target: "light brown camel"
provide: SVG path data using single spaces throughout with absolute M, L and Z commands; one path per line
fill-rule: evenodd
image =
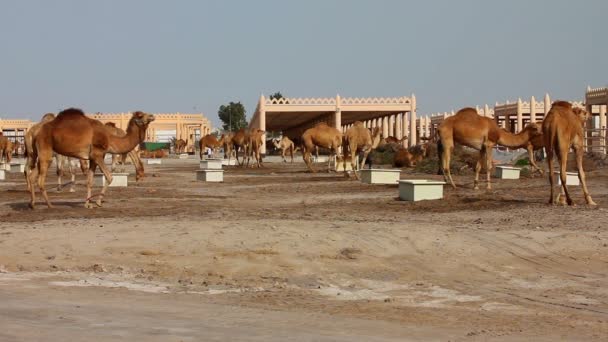
M 88 169 L 88 162 L 85 160 L 74 158 L 67 157 L 60 154 L 54 153 L 54 157 L 56 164 L 56 171 L 58 178 L 57 192 L 61 192 L 63 188 L 63 184 L 62 179 L 66 171 L 70 174 L 71 179 L 69 192 L 75 192 L 74 188 L 75 184 L 76 168 L 79 166 L 84 175 L 86 174 Z
M 25 144 L 26 163 L 24 172 L 28 191 L 31 191 L 32 184 L 31 184 L 29 175 L 32 171 L 36 170 L 35 167 L 36 160 L 32 156 L 33 146 L 33 142 L 34 138 L 38 133 L 43 124 L 52 120 L 56 117 L 54 113 L 46 113 L 42 118 L 40 122 L 33 125 L 26 133 L 24 138 Z
M 403 142 L 408 140 L 407 136 L 406 136 L 401 139 L 397 139 L 397 138 L 393 136 L 389 136 L 383 139 L 383 141 L 384 144 L 403 144 Z
M 6 137 L 4 136 L 0 136 L 0 161 L 1 163 L 3 159 L 6 163 L 10 163 L 12 159 L 12 155 L 14 151 L 15 147 L 14 143 Z
M 185 150 L 187 146 L 187 139 L 185 140 L 181 139 L 177 139 L 175 142 L 175 152 L 176 154 L 185 153 Z
M 540 133 L 540 127 L 535 124 L 531 124 L 526 127 L 518 134 L 513 134 L 499 127 L 495 121 L 489 118 L 478 115 L 476 109 L 472 108 L 463 108 L 454 115 L 447 118 L 441 123 L 438 129 L 439 138 L 438 149 L 439 158 L 441 161 L 445 181 L 451 183 L 452 187 L 456 188 L 451 175 L 450 168 L 450 160 L 454 147 L 455 143 L 466 146 L 481 151 L 475 169 L 476 172 L 474 184 L 474 189 L 478 189 L 479 178 L 479 174 L 482 167 L 482 161 L 486 161 L 487 181 L 487 189 L 491 189 L 491 181 L 490 174 L 492 167 L 492 155 L 493 149 L 496 144 L 502 145 L 508 147 L 513 147 L 520 146 L 527 143 L 531 138 Z
M 45 188 L 46 175 L 54 152 L 70 157 L 88 160 L 90 164 L 87 177 L 87 195 L 85 203 L 85 208 L 91 208 L 91 191 L 94 173 L 98 165 L 104 175 L 106 182 L 101 191 L 96 202 L 97 206 L 102 206 L 102 202 L 108 186 L 112 181 L 112 175 L 104 163 L 104 157 L 106 153 L 120 154 L 128 152 L 144 140 L 147 127 L 154 119 L 153 115 L 137 111 L 133 113 L 127 128 L 126 136 L 118 137 L 112 134 L 100 121 L 88 118 L 81 109 L 70 108 L 59 113 L 55 119 L 43 124 L 38 133 L 34 138 L 32 156 L 34 160 L 38 159 L 37 165 L 38 171 L 38 185 L 48 206 L 52 207 Z M 33 185 L 30 192 L 31 196 L 30 207 L 35 208 L 35 193 Z M 35 174 L 31 173 L 30 178 Z M 29 180 L 33 182 L 33 177 Z
M 214 134 L 208 134 L 199 140 L 199 150 L 200 158 L 202 161 L 206 148 L 210 148 L 213 152 L 214 156 L 216 154 L 216 150 L 221 146 L 222 146 L 222 139 L 224 139 L 224 135 L 223 134 L 219 141 Z
M 263 143 L 265 131 L 257 129 L 251 129 L 248 134 L 247 153 L 247 160 L 246 165 L 249 166 L 249 162 L 251 158 L 255 158 L 256 162 L 258 168 L 263 166 L 261 156 L 261 150 Z M 253 168 L 253 162 L 252 165 Z
M 534 155 L 534 151 L 544 148 L 544 135 L 541 133 L 531 138 L 528 142 L 523 145 L 514 147 L 514 149 L 521 148 L 525 148 L 528 153 L 530 165 L 532 166 L 532 172 L 538 172 L 542 175 L 544 175 L 544 170 L 537 165 Z M 542 122 L 535 124 L 542 127 Z
M 382 139 L 382 132 L 380 127 L 376 127 L 371 130 L 365 127 L 363 123 L 359 121 L 356 121 L 351 128 L 348 129 L 343 138 L 343 151 L 344 149 L 343 167 L 345 176 L 348 177 L 349 174 L 346 168 L 346 156 L 350 155 L 351 168 L 355 174 L 355 178 L 359 179 L 357 171 L 363 168 L 370 152 L 378 147 Z M 363 156 L 359 165 L 356 165 L 356 159 L 359 152 L 363 152 Z
M 402 147 L 398 148 L 395 152 L 393 163 L 395 167 L 413 167 L 417 165 L 421 161 L 428 156 L 428 144 L 420 144 L 406 148 Z
M 115 165 L 121 165 L 120 172 L 124 172 L 126 161 L 127 156 L 130 158 L 133 164 L 136 171 L 136 181 L 143 179 L 145 175 L 144 166 L 138 153 L 135 148 L 127 153 L 117 154 L 112 154 L 112 160 L 111 169 L 113 173 L 118 169 Z M 108 122 L 104 124 L 109 131 L 109 132 L 114 135 L 118 137 L 124 137 L 127 133 L 123 129 L 116 127 L 116 124 L 112 122 Z
M 555 101 L 544 119 L 542 127 L 547 158 L 548 169 L 551 191 L 549 203 L 556 204 L 564 201 L 559 201 L 560 196 L 554 197 L 554 175 L 552 165 L 554 151 L 557 156 L 560 166 L 560 177 L 563 191 L 568 205 L 574 204 L 568 191 L 566 181 L 567 178 L 566 169 L 568 154 L 572 146 L 576 156 L 576 165 L 584 196 L 588 205 L 596 205 L 589 194 L 586 182 L 586 177 L 583 168 L 583 162 L 584 126 L 589 117 L 589 113 L 580 108 L 573 108 L 569 102 L 563 101 Z
M 317 172 L 312 168 L 311 159 L 311 154 L 315 147 L 320 147 L 329 149 L 330 153 L 328 160 L 328 172 L 331 172 L 331 165 L 332 157 L 336 158 L 340 151 L 340 147 L 342 146 L 342 138 L 343 134 L 337 129 L 323 122 L 322 122 L 305 131 L 302 136 L 302 144 L 303 158 L 308 168 L 312 173 Z
M 281 155 L 283 162 L 287 162 L 285 155 L 286 156 L 287 151 L 289 151 L 291 159 L 291 163 L 293 163 L 293 156 L 296 149 L 295 150 L 295 145 L 293 141 L 286 136 L 283 136 L 280 140 L 278 139 L 272 139 L 272 143 L 276 148 L 281 150 Z
M 140 150 L 138 154 L 140 158 L 163 158 L 167 156 L 169 152 L 165 149 L 159 149 L 157 150 L 152 151 L 144 150 Z

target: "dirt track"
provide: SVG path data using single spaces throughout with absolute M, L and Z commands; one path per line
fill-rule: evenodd
M 28 198 L 22 176 L 13 174 L 0 187 L 0 273 L 0 300 L 11 304 L 0 308 L 0 338 L 7 340 L 33 339 L 36 328 L 52 329 L 56 341 L 79 335 L 84 319 L 129 322 L 143 329 L 121 329 L 124 338 L 180 336 L 177 340 L 224 339 L 287 339 L 276 330 L 254 330 L 261 325 L 292 330 L 296 340 L 371 340 L 436 339 L 440 340 L 537 339 L 604 340 L 608 338 L 608 235 L 606 231 L 608 195 L 608 175 L 605 169 L 587 173 L 591 192 L 598 208 L 585 207 L 579 188 L 573 190 L 577 207 L 556 207 L 545 204 L 549 197 L 546 178 L 497 181 L 493 191 L 472 191 L 470 177 L 456 177 L 461 189 L 445 189 L 446 200 L 410 203 L 397 200 L 397 186 L 369 186 L 337 174 L 307 174 L 302 163 L 289 164 L 269 163 L 263 170 L 229 167 L 223 185 L 195 182 L 196 160 L 166 160 L 162 166 L 148 166 L 145 181 L 124 189 L 110 189 L 104 208 L 88 210 L 83 207 L 84 188 L 81 176 L 76 194 L 49 192 L 56 209 L 27 210 Z M 64 312 L 60 304 L 85 302 L 89 308 L 102 307 L 110 298 L 116 307 L 129 306 L 114 317 L 111 311 Z M 197 321 L 216 326 L 217 336 L 194 329 L 176 332 L 180 322 L 193 327 Z M 165 331 L 150 330 L 160 316 L 170 320 Z M 219 328 L 225 322 L 218 317 L 245 323 L 239 329 Z M 338 325 L 361 327 L 339 329 L 317 314 L 331 315 Z M 98 335 L 111 340 L 109 331 L 101 329 Z M 402 178 L 430 178 L 426 175 L 402 175 Z M 54 309 L 71 319 L 58 320 Z M 149 311 L 149 321 L 140 317 Z M 231 307 L 232 315 L 221 313 Z

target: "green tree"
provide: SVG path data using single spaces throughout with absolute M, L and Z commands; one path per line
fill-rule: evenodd
M 218 111 L 219 118 L 223 123 L 223 129 L 231 131 L 238 131 L 239 129 L 247 127 L 248 125 L 246 118 L 246 111 L 243 105 L 239 102 L 231 102 L 227 105 L 221 105 Z
M 269 96 L 270 100 L 274 100 L 274 99 L 278 100 L 284 98 L 284 97 L 281 92 L 277 92 Z M 288 103 L 287 101 L 286 103 Z

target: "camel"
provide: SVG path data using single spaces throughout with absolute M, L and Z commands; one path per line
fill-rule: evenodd
M 4 136 L 0 136 L 0 162 L 4 159 L 6 163 L 10 163 L 12 159 L 12 155 L 14 151 L 15 147 L 14 143 L 6 137 Z
M 285 157 L 286 156 L 286 152 L 289 151 L 291 159 L 291 163 L 293 163 L 293 157 L 294 153 L 296 150 L 294 142 L 286 136 L 283 136 L 280 140 L 278 139 L 272 139 L 272 143 L 277 149 L 281 150 L 281 156 L 284 162 L 286 163 L 287 161 Z
M 40 122 L 34 125 L 26 132 L 25 137 L 25 150 L 26 156 L 25 175 L 27 186 L 28 191 L 31 191 L 32 185 L 30 181 L 30 173 L 34 170 L 36 161 L 33 157 L 32 151 L 33 151 L 34 138 L 38 133 L 43 124 L 52 120 L 55 118 L 55 114 L 51 113 L 46 113 L 42 118 Z
M 169 152 L 165 149 L 159 149 L 157 150 L 152 151 L 144 150 L 140 150 L 139 153 L 140 158 L 163 158 L 167 156 Z
M 257 129 L 253 129 L 249 131 L 246 155 L 247 155 L 247 161 L 246 165 L 249 166 L 249 162 L 252 157 L 255 157 L 256 161 L 257 167 L 262 167 L 261 150 L 263 143 L 263 136 L 265 133 L 265 131 Z M 252 165 L 253 168 L 253 162 Z
M 421 144 L 407 148 L 399 147 L 395 152 L 393 164 L 397 167 L 413 167 L 417 165 L 421 161 L 428 156 L 428 144 Z
M 357 171 L 363 168 L 370 152 L 374 149 L 378 147 L 382 139 L 382 133 L 380 127 L 376 127 L 371 130 L 365 127 L 363 123 L 359 121 L 356 121 L 351 128 L 348 129 L 343 138 L 343 144 L 344 154 L 343 163 L 345 176 L 348 177 L 349 174 L 346 170 L 346 155 L 350 153 L 351 167 L 355 175 L 355 179 L 359 179 Z M 359 165 L 356 165 L 356 158 L 359 152 L 363 152 L 363 157 Z
M 534 151 L 544 148 L 544 135 L 541 133 L 531 138 L 528 142 L 523 145 L 514 147 L 514 149 L 520 148 L 524 148 L 527 150 L 530 164 L 532 168 L 532 172 L 538 172 L 542 175 L 544 175 L 544 170 L 537 165 L 534 155 Z M 542 121 L 540 124 L 538 123 L 535 125 L 542 125 Z
M 441 160 L 444 178 L 446 182 L 450 182 L 453 188 L 456 188 L 451 175 L 450 168 L 450 159 L 454 148 L 454 144 L 456 143 L 481 151 L 475 169 L 476 172 L 474 184 L 474 189 L 479 189 L 479 176 L 482 166 L 482 162 L 484 159 L 486 163 L 487 179 L 487 189 L 491 189 L 490 173 L 492 168 L 492 155 L 493 149 L 496 144 L 502 145 L 508 147 L 515 147 L 525 144 L 536 135 L 540 134 L 540 127 L 535 124 L 531 124 L 526 127 L 518 134 L 513 134 L 499 127 L 495 121 L 489 118 L 478 115 L 476 109 L 472 108 L 463 108 L 454 115 L 447 118 L 442 122 L 438 129 L 439 139 L 438 148 L 439 159 Z
M 213 152 L 214 156 L 215 154 L 217 149 L 222 145 L 224 137 L 224 135 L 223 134 L 219 141 L 213 134 L 208 134 L 199 140 L 200 159 L 202 160 L 205 152 L 206 148 L 210 148 Z
M 112 174 L 104 163 L 104 158 L 106 153 L 120 154 L 129 152 L 144 140 L 147 127 L 154 119 L 153 115 L 137 111 L 133 113 L 128 125 L 125 137 L 114 136 L 100 121 L 88 118 L 81 109 L 70 108 L 60 112 L 54 120 L 44 123 L 34 138 L 33 148 L 31 152 L 33 160 L 38 159 L 37 165 L 38 173 L 38 185 L 48 207 L 52 207 L 45 188 L 46 175 L 54 152 L 70 157 L 89 160 L 89 168 L 87 178 L 87 196 L 85 202 L 85 208 L 92 208 L 91 197 L 91 191 L 94 173 L 98 165 L 104 175 L 106 182 L 97 198 L 96 203 L 100 208 L 108 186 L 112 181 Z M 30 191 L 31 198 L 30 207 L 35 208 L 35 191 L 33 185 Z M 34 173 L 30 173 L 30 183 L 34 180 Z
M 584 127 L 586 122 L 589 118 L 589 113 L 580 108 L 573 108 L 571 103 L 564 101 L 555 101 L 543 121 L 542 128 L 547 159 L 549 178 L 551 189 L 549 203 L 552 204 L 563 203 L 563 199 L 559 201 L 560 194 L 554 199 L 554 175 L 552 166 L 553 160 L 553 153 L 555 150 L 560 166 L 560 177 L 563 191 L 568 205 L 574 204 L 571 198 L 566 185 L 566 169 L 568 154 L 571 146 L 575 152 L 578 175 L 587 205 L 596 205 L 589 194 L 586 182 L 586 177 L 583 168 L 583 161 Z
M 302 136 L 302 144 L 303 158 L 308 168 L 312 173 L 317 172 L 312 168 L 311 159 L 311 153 L 315 147 L 322 147 L 330 150 L 330 156 L 328 160 L 328 172 L 331 172 L 331 163 L 332 157 L 336 158 L 339 153 L 339 150 L 342 145 L 342 140 L 343 134 L 337 129 L 326 124 L 327 123 L 322 122 L 313 127 L 306 130 Z
M 143 163 L 140 158 L 139 155 L 135 149 L 134 149 L 126 153 L 118 154 L 112 154 L 112 158 L 111 171 L 114 172 L 118 169 L 115 165 L 121 165 L 120 172 L 124 172 L 126 161 L 127 156 L 131 159 L 136 171 L 136 181 L 142 180 L 145 175 Z M 110 131 L 110 133 L 118 137 L 124 137 L 127 133 L 123 129 L 116 127 L 116 124 L 112 122 L 105 123 L 106 128 Z
M 234 150 L 236 160 L 238 165 L 243 166 L 245 162 L 245 159 L 247 154 L 249 143 L 250 143 L 249 130 L 245 129 L 246 128 L 241 128 L 236 132 L 232 134 L 230 141 L 230 146 L 228 150 L 229 158 Z M 244 152 L 243 159 L 243 163 L 241 164 L 238 159 L 238 152 L 240 148 Z
M 78 163 L 81 170 L 85 175 L 88 169 L 88 164 L 86 160 L 79 159 L 75 158 L 71 158 L 55 153 L 54 152 L 54 157 L 56 164 L 56 172 L 58 177 L 58 181 L 57 192 L 61 192 L 63 188 L 62 178 L 66 170 L 70 173 L 71 180 L 69 192 L 75 192 L 74 186 L 75 184 L 76 168 Z
M 393 136 L 389 136 L 385 138 L 384 137 L 383 143 L 386 144 L 398 144 L 402 145 L 404 141 L 407 141 L 409 137 L 405 136 L 401 139 L 397 139 L 397 138 Z
M 176 154 L 185 153 L 185 148 L 186 150 L 188 140 L 178 139 L 176 139 L 174 145 L 175 143 L 175 152 Z

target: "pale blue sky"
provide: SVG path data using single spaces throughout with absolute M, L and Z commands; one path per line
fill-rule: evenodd
M 605 86 L 608 82 L 608 0 L 570 1 L 336 1 L 143 1 L 116 0 L 94 1 L 0 0 L 0 118 L 38 118 L 44 113 L 76 105 L 88 112 L 114 112 L 140 109 L 151 112 L 183 112 L 202 111 L 217 124 L 217 108 L 228 101 L 243 101 L 250 116 L 260 95 L 280 91 L 287 96 L 400 96 L 416 93 L 420 114 L 535 95 L 540 98 L 547 91 L 555 98 L 582 99 L 586 85 Z

